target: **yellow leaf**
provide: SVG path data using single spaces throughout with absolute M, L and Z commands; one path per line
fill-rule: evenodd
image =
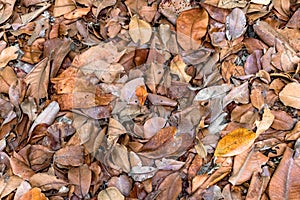
M 140 42 L 140 46 L 141 45 L 146 43 L 151 39 L 152 31 L 150 24 L 145 21 L 138 19 L 138 17 L 137 16 L 133 16 L 129 24 L 129 34 L 133 41 L 136 43 Z
M 256 134 L 252 131 L 245 128 L 239 128 L 229 133 L 222 138 L 217 145 L 217 146 L 215 150 L 214 156 L 226 157 L 230 156 L 234 156 L 243 152 L 246 150 L 253 144 L 256 137 Z

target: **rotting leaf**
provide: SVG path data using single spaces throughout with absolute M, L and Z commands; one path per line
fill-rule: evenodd
M 143 127 L 144 133 L 144 137 L 147 139 L 149 139 L 154 135 L 161 129 L 164 127 L 166 123 L 166 119 L 165 119 L 161 117 L 154 117 L 150 119 L 149 119 L 145 122 Z
M 150 25 L 150 24 L 143 20 L 138 19 L 138 18 L 136 15 L 132 17 L 130 22 L 129 25 L 129 34 L 134 42 L 137 43 L 138 43 L 139 41 L 140 45 L 142 45 L 150 41 L 152 34 L 152 29 Z
M 219 141 L 215 150 L 214 156 L 226 157 L 231 156 L 237 155 L 245 151 L 246 150 L 253 144 L 256 137 L 256 134 L 252 131 L 245 128 L 239 128 L 231 132 L 226 135 Z
M 202 8 L 196 8 L 185 11 L 182 12 L 177 19 L 176 23 L 177 37 L 178 42 L 180 45 L 184 50 L 193 50 L 197 49 L 201 46 L 202 42 L 202 37 L 206 34 L 207 30 L 209 16 L 206 10 Z
M 234 8 L 230 14 L 226 17 L 226 35 L 229 40 L 234 40 L 242 35 L 246 30 L 246 17 L 244 13 L 241 9 L 237 8 Z

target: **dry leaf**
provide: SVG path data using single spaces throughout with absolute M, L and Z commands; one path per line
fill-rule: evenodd
M 234 8 L 239 7 L 243 8 L 249 3 L 245 0 L 238 0 L 240 1 L 232 0 L 219 0 L 218 7 L 223 8 L 231 9 Z
M 182 180 L 180 174 L 177 172 L 174 173 L 169 175 L 162 181 L 158 188 L 161 192 L 158 194 L 157 199 L 161 199 L 176 200 L 181 192 L 182 190 Z
M 1 85 L 0 89 L 0 93 L 8 93 L 9 91 L 10 86 L 17 81 L 17 77 L 14 71 L 11 67 L 8 66 L 0 70 L 0 85 Z
M 75 185 L 75 193 L 78 197 L 83 198 L 89 193 L 90 185 L 91 185 L 92 173 L 88 166 L 85 164 L 77 168 L 73 168 L 69 170 L 68 174 L 68 178 L 71 184 Z
M 208 20 L 209 19 L 208 14 L 205 9 L 201 8 L 195 8 L 185 11 L 183 11 L 179 16 L 176 21 L 177 39 L 177 40 L 181 47 L 185 50 L 195 50 L 199 48 L 201 46 L 202 42 L 202 37 L 205 36 L 206 32 L 207 32 Z
M 42 193 L 40 189 L 35 187 L 36 188 L 33 188 L 26 193 L 18 199 L 21 200 L 46 200 L 49 198 L 46 198 L 45 194 Z
M 28 87 L 27 91 L 27 95 L 30 96 L 34 97 L 38 101 L 42 98 L 44 98 L 48 96 L 48 88 L 50 72 L 50 63 L 48 58 L 45 58 L 36 65 L 24 79 Z
M 150 41 L 152 34 L 152 29 L 149 23 L 148 23 L 143 20 L 138 19 L 138 18 L 136 15 L 132 17 L 130 22 L 129 25 L 129 34 L 132 39 L 135 43 L 140 43 L 138 44 L 142 45 Z
M 84 154 L 83 150 L 84 150 L 82 146 L 76 145 L 78 146 L 67 146 L 55 152 L 54 156 L 53 158 L 55 163 L 64 166 L 79 166 L 83 164 L 84 160 Z
M 9 61 L 17 59 L 18 55 L 19 48 L 18 50 L 18 48 L 14 46 L 9 46 L 11 47 L 8 47 L 2 50 L 0 54 L 0 69 L 4 67 L 8 64 Z
M 246 150 L 253 144 L 256 137 L 256 134 L 250 130 L 249 130 L 245 128 L 239 128 L 231 132 L 226 135 L 219 141 L 215 150 L 214 156 L 226 157 L 231 156 L 237 155 L 245 151 Z
M 144 135 L 145 139 L 149 139 L 154 135 L 161 129 L 165 126 L 167 120 L 161 117 L 154 117 L 149 119 L 144 123 L 143 129 L 144 131 Z
M 226 35 L 229 41 L 230 40 L 235 40 L 235 39 L 240 37 L 246 30 L 246 23 L 247 23 L 245 14 L 244 13 L 241 9 L 237 8 L 234 8 L 230 14 L 226 17 Z
M 10 194 L 19 187 L 19 186 L 23 180 L 23 179 L 18 176 L 13 175 L 11 176 L 5 176 L 7 175 L 0 177 L 0 198 L 2 199 L 6 196 Z
M 188 82 L 190 81 L 192 77 L 185 72 L 187 66 L 182 59 L 181 56 L 178 55 L 174 57 L 170 64 L 170 72 L 171 74 L 175 74 L 179 77 L 179 81 L 184 82 Z
M 135 91 L 135 93 L 139 100 L 140 105 L 143 106 L 147 98 L 148 94 L 146 89 L 145 86 L 138 86 Z
M 16 1 L 14 0 L 3 0 L 1 3 L 2 7 L 1 5 L 0 14 L 0 25 L 4 23 L 7 19 L 8 20 L 13 13 L 14 7 Z
M 100 191 L 100 192 L 97 197 L 98 200 L 124 200 L 125 198 L 116 187 L 108 187 L 107 189 Z
M 295 82 L 294 82 L 286 85 L 279 94 L 279 97 L 282 102 L 287 106 L 289 106 L 293 107 L 297 109 L 300 109 L 300 84 Z
M 135 166 L 133 167 L 132 167 L 129 173 L 130 176 L 136 181 L 143 181 L 152 177 L 153 177 L 158 170 L 157 168 L 149 166 Z
M 38 173 L 34 175 L 29 179 L 29 183 L 30 183 L 32 187 L 37 187 L 41 189 L 43 191 L 53 190 L 53 189 L 57 190 L 62 189 L 60 188 L 67 185 L 67 184 L 64 180 L 60 179 L 59 180 L 56 176 L 47 174 L 48 173 Z
M 275 117 L 272 113 L 269 108 L 265 108 L 264 111 L 264 113 L 261 121 L 256 121 L 255 123 L 257 127 L 256 133 L 257 137 L 268 129 L 270 128 L 274 121 Z
M 298 175 L 300 172 L 300 168 L 293 158 L 293 154 L 294 152 L 291 148 L 287 147 L 283 156 L 279 164 L 270 181 L 268 190 L 270 199 L 272 200 L 293 199 L 298 199 L 300 194 L 300 183 L 298 180 Z
M 55 2 L 53 12 L 54 17 L 58 17 L 62 15 L 66 14 L 76 9 L 75 3 L 71 0 L 55 0 Z
M 260 152 L 253 148 L 248 151 L 245 151 L 241 154 L 237 155 L 234 159 L 233 172 L 228 181 L 234 185 L 239 185 L 249 180 L 255 172 L 261 172 L 261 166 L 265 164 L 268 160 L 268 157 L 264 155 Z

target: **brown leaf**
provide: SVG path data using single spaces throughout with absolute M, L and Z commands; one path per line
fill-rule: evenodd
M 241 154 L 237 155 L 234 159 L 233 172 L 228 181 L 234 185 L 239 185 L 249 180 L 255 172 L 261 172 L 261 166 L 265 164 L 268 160 L 268 157 L 264 155 L 260 152 L 253 148 L 247 151 L 246 151 Z
M 40 189 L 35 187 L 36 188 L 33 188 L 26 193 L 18 199 L 21 200 L 46 200 L 49 198 L 46 198 L 45 194 L 42 193 Z
M 8 66 L 0 70 L 0 85 L 1 85 L 0 89 L 0 93 L 8 93 L 9 91 L 10 86 L 17 81 L 17 79 L 16 75 L 14 71 L 11 67 Z
M 5 21 L 9 19 L 13 12 L 14 6 L 16 1 L 14 0 L 5 0 L 0 3 L 4 6 L 2 8 L 1 6 L 0 17 L 0 25 L 4 23 Z
M 165 126 L 167 120 L 161 117 L 154 117 L 149 119 L 144 123 L 143 130 L 144 128 L 144 135 L 145 139 L 149 139 L 154 135 L 161 129 Z
M 57 190 L 62 189 L 60 188 L 67 185 L 67 184 L 64 180 L 60 179 L 59 180 L 56 176 L 47 174 L 48 173 L 38 173 L 34 175 L 29 179 L 29 183 L 33 186 L 31 187 L 37 187 L 41 189 L 42 191 L 46 191 L 54 189 Z
M 180 174 L 179 175 L 178 171 L 167 176 L 159 186 L 158 188 L 161 192 L 158 194 L 157 199 L 161 199 L 176 200 L 181 192 L 182 190 L 182 180 Z
M 58 17 L 65 14 L 70 12 L 76 9 L 76 7 L 73 1 L 71 0 L 55 0 L 55 4 L 54 6 L 53 13 L 54 17 Z
M 270 181 L 268 190 L 270 199 L 272 200 L 289 199 L 298 199 L 298 198 L 300 194 L 300 184 L 298 180 L 298 175 L 300 172 L 300 167 L 298 166 L 293 158 L 293 154 L 294 152 L 291 148 L 287 147 L 283 156 L 277 168 Z
M 38 101 L 42 98 L 43 98 L 47 97 L 48 93 L 48 88 L 50 72 L 50 63 L 48 58 L 45 58 L 37 64 L 25 78 L 26 79 L 24 79 L 28 86 L 27 93 L 27 95 L 36 98 L 36 101 Z
M 118 188 L 118 189 L 124 196 L 128 196 L 129 195 L 132 188 L 132 181 L 128 176 L 124 175 L 120 175 L 119 177 L 113 177 L 108 181 L 107 186 L 110 187 L 114 187 Z
M 177 19 L 176 23 L 177 37 L 178 42 L 183 49 L 186 50 L 193 50 L 198 49 L 201 45 L 202 41 L 202 37 L 206 34 L 208 23 L 208 18 L 209 20 L 208 14 L 205 9 L 201 8 L 194 8 L 196 9 L 192 9 L 185 11 L 182 12 Z
M 88 166 L 85 164 L 79 167 L 70 169 L 68 173 L 68 178 L 71 184 L 75 185 L 75 194 L 80 198 L 84 198 L 88 193 L 90 188 L 92 176 L 92 173 Z
M 300 121 L 298 121 L 294 127 L 290 132 L 288 132 L 285 138 L 287 140 L 297 140 L 300 136 Z
M 27 180 L 28 179 L 34 175 L 35 173 L 30 167 L 21 160 L 17 159 L 19 158 L 11 157 L 10 159 L 10 163 L 12 170 L 14 174 Z
M 282 102 L 287 106 L 290 106 L 295 108 L 300 109 L 300 84 L 295 82 L 287 84 L 284 88 L 283 88 L 279 94 L 279 97 Z
M 184 82 L 188 82 L 190 81 L 192 77 L 185 72 L 187 66 L 182 59 L 180 55 L 179 57 L 178 55 L 174 57 L 170 64 L 170 72 L 171 74 L 175 74 L 179 77 L 179 81 Z
M 291 130 L 294 126 L 295 122 L 291 116 L 287 113 L 284 111 L 277 110 L 279 111 L 272 110 L 271 112 L 275 117 L 274 121 L 271 127 L 277 130 Z
M 55 152 L 54 156 L 53 158 L 55 163 L 60 165 L 67 166 L 79 166 L 83 164 L 84 160 L 83 147 L 78 145 L 76 146 L 67 146 Z
M 229 40 L 235 40 L 235 39 L 240 37 L 246 30 L 246 17 L 244 13 L 241 9 L 237 8 L 234 8 L 230 14 L 226 17 L 226 35 Z
M 226 157 L 231 156 L 237 155 L 245 151 L 246 150 L 253 144 L 256 137 L 256 134 L 250 130 L 249 130 L 245 128 L 240 128 L 231 132 L 226 135 L 219 141 L 217 146 L 215 150 L 214 156 Z
M 17 189 L 23 180 L 23 179 L 18 176 L 13 175 L 11 176 L 5 176 L 7 175 L 0 177 L 0 198 L 2 199 L 6 196 L 10 194 L 16 189 Z

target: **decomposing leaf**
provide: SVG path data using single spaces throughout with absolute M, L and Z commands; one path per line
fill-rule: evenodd
M 138 18 L 136 15 L 132 17 L 130 22 L 129 25 L 129 33 L 132 39 L 135 43 L 138 43 L 139 41 L 140 45 L 142 45 L 146 43 L 151 39 L 152 33 L 152 29 L 150 25 L 150 24 L 143 20 L 138 19 Z
M 214 154 L 216 156 L 225 157 L 237 155 L 245 151 L 246 150 L 253 144 L 256 137 L 256 134 L 250 130 L 249 130 L 245 128 L 239 128 L 224 136 L 218 143 Z
M 226 35 L 229 40 L 234 40 L 242 35 L 246 30 L 246 17 L 244 13 L 241 9 L 237 8 L 234 8 L 230 14 L 226 17 Z
M 287 147 L 283 156 L 279 164 L 270 181 L 268 189 L 270 199 L 272 200 L 289 199 L 298 199 L 300 194 L 300 184 L 298 180 L 298 175 L 300 171 L 300 167 L 295 161 L 293 158 L 293 154 L 294 152 L 291 148 Z
M 8 64 L 9 61 L 14 60 L 18 57 L 18 53 L 19 49 L 18 48 L 14 46 L 9 46 L 11 47 L 8 47 L 2 50 L 0 54 L 0 69 L 4 67 Z
M 196 8 L 185 11 L 182 12 L 177 19 L 176 23 L 177 37 L 178 42 L 183 49 L 186 50 L 193 50 L 197 49 L 201 46 L 202 42 L 202 37 L 206 34 L 208 23 L 208 18 L 209 20 L 208 14 L 205 9 L 201 8 Z
M 295 121 L 287 112 L 278 110 L 279 111 L 273 110 L 271 111 L 275 118 L 273 122 L 271 127 L 277 130 L 290 130 L 294 127 Z
M 98 200 L 124 200 L 125 198 L 116 187 L 108 187 L 107 189 L 100 191 L 100 192 L 97 197 Z
M 300 84 L 295 82 L 287 84 L 287 85 L 283 88 L 279 94 L 279 97 L 282 102 L 287 106 L 289 106 L 293 107 L 297 109 L 300 109 Z

